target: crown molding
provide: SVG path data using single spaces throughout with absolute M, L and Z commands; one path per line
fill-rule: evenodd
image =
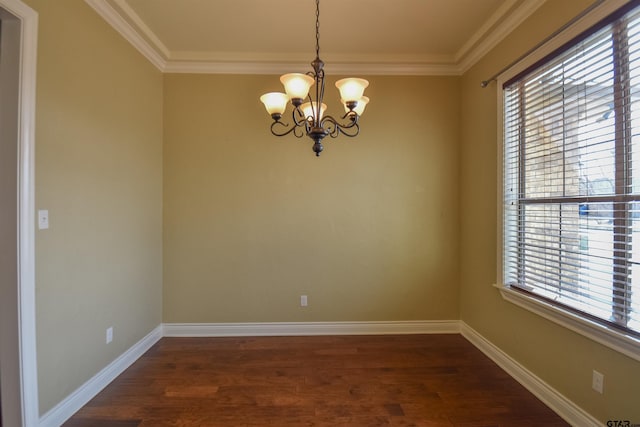
M 84 0 L 91 7 L 110 25 L 132 45 L 146 58 L 162 72 L 166 64 L 166 60 L 158 50 L 144 39 L 137 30 L 118 13 L 107 0 Z
M 154 65 L 161 71 L 167 73 L 230 74 L 280 74 L 288 72 L 295 67 L 302 69 L 308 68 L 308 64 L 299 60 L 300 55 L 280 56 L 265 54 L 230 54 L 222 55 L 213 53 L 178 51 L 170 51 L 128 4 L 126 0 L 85 0 L 97 13 Z M 509 0 L 494 13 L 489 19 L 463 46 L 455 55 L 418 56 L 406 57 L 393 55 L 389 56 L 345 57 L 337 56 L 338 61 L 331 61 L 331 72 L 336 74 L 387 75 L 461 75 L 477 62 L 547 0 L 525 0 L 517 7 L 517 0 Z
M 119 8 L 130 21 L 134 24 L 134 28 L 138 29 L 142 33 L 141 35 L 149 41 L 154 49 L 160 53 L 163 58 L 169 58 L 171 54 L 169 50 L 164 44 L 139 16 L 129 5 L 126 0 L 111 0 L 113 4 Z
M 298 70 L 304 70 L 310 68 L 308 63 L 271 62 L 209 61 L 178 61 L 168 60 L 161 70 L 166 73 L 220 74 L 259 74 L 263 75 L 268 74 L 279 75 Z M 448 64 L 384 63 L 341 63 L 331 62 L 330 67 L 326 67 L 332 74 L 339 75 L 349 74 L 368 75 L 404 75 L 408 76 L 431 75 L 461 75 L 457 66 Z
M 491 30 L 495 26 L 500 24 L 500 22 L 509 12 L 517 4 L 518 0 L 506 0 L 489 18 L 464 44 L 455 55 L 455 62 L 460 62 L 469 52 L 473 50 L 473 47 L 482 41 Z
M 459 70 L 461 75 L 467 71 L 474 65 L 492 49 L 508 36 L 511 32 L 521 24 L 547 1 L 545 0 L 526 0 L 522 5 L 518 7 L 501 23 L 492 31 L 490 31 L 487 35 L 475 48 L 465 55 L 462 49 L 457 56 Z
M 251 53 L 192 52 L 178 51 L 170 54 L 163 71 L 170 73 L 202 73 L 225 74 L 281 74 L 291 72 L 295 70 L 302 72 L 309 69 L 311 58 L 308 54 L 276 54 L 259 52 Z M 345 74 L 356 73 L 362 75 L 459 75 L 458 67 L 453 63 L 453 56 L 447 55 L 361 55 L 327 54 L 324 58 L 327 64 L 324 69 L 332 74 Z

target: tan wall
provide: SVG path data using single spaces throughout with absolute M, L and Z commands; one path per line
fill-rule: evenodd
M 269 134 L 270 118 L 257 98 L 263 93 L 279 89 L 278 76 L 165 75 L 164 93 L 164 322 L 221 322 L 458 319 L 458 185 L 459 79 L 446 77 L 371 77 L 367 93 L 372 100 L 363 116 L 361 135 L 353 140 L 343 137 L 327 142 L 321 158 L 313 156 L 310 139 L 278 138 Z M 340 113 L 333 79 L 328 79 L 326 100 L 330 114 Z M 309 295 L 309 307 L 299 308 L 299 295 Z
M 36 158 L 36 207 L 49 210 L 51 228 L 36 233 L 36 270 L 38 375 L 41 413 L 47 411 L 161 323 L 162 249 L 162 75 L 81 0 L 27 0 L 28 4 L 39 13 L 39 34 L 37 84 Z M 105 333 L 108 326 L 114 326 L 114 341 L 106 346 Z
M 497 91 L 495 83 L 482 90 L 479 83 L 510 62 L 587 6 L 592 1 L 577 1 L 567 2 L 557 0 L 548 2 L 462 78 L 462 143 L 460 152 L 461 262 L 461 319 L 549 384 L 603 422 L 610 419 L 625 419 L 640 423 L 640 407 L 637 400 L 640 395 L 640 363 L 502 300 L 499 292 L 491 286 L 498 280 L 496 271 L 497 175 L 500 165 L 497 159 Z M 591 377 L 593 368 L 605 374 L 605 391 L 602 396 L 591 389 Z
M 329 140 L 321 158 L 314 158 L 309 140 L 272 137 L 268 130 L 270 119 L 256 97 L 279 86 L 276 76 L 167 75 L 163 77 L 81 0 L 25 0 L 40 13 L 37 128 L 37 208 L 50 210 L 51 229 L 37 232 L 37 310 L 40 405 L 44 413 L 163 321 L 168 322 L 221 322 L 462 319 L 540 377 L 600 419 L 640 419 L 634 396 L 640 395 L 640 364 L 503 301 L 491 284 L 496 283 L 496 134 L 496 88 L 479 89 L 479 82 L 510 61 L 589 3 L 585 1 L 551 1 L 461 79 L 454 77 L 371 77 L 371 102 L 362 120 L 362 134 L 356 139 Z M 605 374 L 605 395 L 598 395 L 590 389 L 592 368 Z M 332 78 L 326 91 L 330 112 L 338 112 Z M 115 341 L 105 346 L 105 328 L 114 325 Z M 309 308 L 299 308 L 300 294 L 309 295 Z M 164 268 L 164 303 L 161 292 Z

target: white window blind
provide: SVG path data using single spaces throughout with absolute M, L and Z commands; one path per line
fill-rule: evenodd
M 640 337 L 640 12 L 635 1 L 504 84 L 504 172 L 503 247 L 504 283 L 515 289 L 606 325 Z

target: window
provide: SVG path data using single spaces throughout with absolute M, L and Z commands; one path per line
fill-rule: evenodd
M 625 335 L 640 338 L 640 10 L 629 4 L 505 83 L 503 87 L 504 136 L 503 207 L 503 281 L 511 289 Z

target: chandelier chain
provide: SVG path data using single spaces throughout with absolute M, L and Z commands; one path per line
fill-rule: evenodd
M 320 16 L 319 7 L 319 0 L 316 0 L 316 57 L 319 58 L 319 49 L 320 51 L 319 42 L 319 25 L 320 27 L 319 20 L 319 14 Z

